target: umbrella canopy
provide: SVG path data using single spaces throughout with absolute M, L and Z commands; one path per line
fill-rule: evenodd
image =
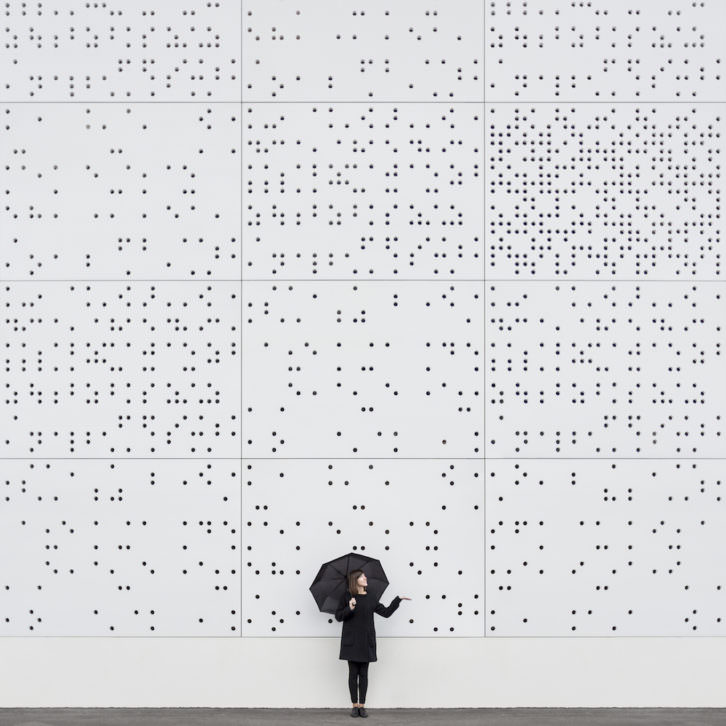
M 368 582 L 367 593 L 372 596 L 375 601 L 379 601 L 389 583 L 379 560 L 352 552 L 323 564 L 309 589 L 314 597 L 320 611 L 334 614 L 339 607 L 344 595 L 348 588 L 348 574 L 355 570 L 361 570 L 366 576 Z

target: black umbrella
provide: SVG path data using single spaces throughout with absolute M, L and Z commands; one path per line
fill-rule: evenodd
M 321 612 L 335 614 L 348 588 L 348 574 L 355 570 L 360 570 L 365 573 L 368 583 L 366 591 L 375 601 L 379 601 L 389 583 L 379 560 L 356 553 L 351 552 L 326 563 L 322 565 L 312 584 L 309 588 Z

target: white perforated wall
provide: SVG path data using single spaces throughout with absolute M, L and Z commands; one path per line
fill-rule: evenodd
M 341 625 L 318 609 L 308 589 L 322 562 L 354 550 L 381 560 L 392 584 L 382 600 L 409 595 L 393 618 L 377 623 L 378 637 L 445 638 L 628 636 L 721 636 L 726 634 L 724 288 L 721 263 L 725 105 L 722 40 L 726 3 L 716 0 L 481 1 L 224 0 L 186 3 L 4 3 L 0 52 L 0 194 L 2 409 L 0 420 L 0 636 L 337 637 Z

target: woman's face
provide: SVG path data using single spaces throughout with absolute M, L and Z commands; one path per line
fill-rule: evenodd
M 367 586 L 367 579 L 365 574 L 363 573 L 358 577 L 357 582 L 357 583 L 360 587 L 365 589 Z

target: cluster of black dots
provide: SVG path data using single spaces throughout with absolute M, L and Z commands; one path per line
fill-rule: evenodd
M 530 463 L 491 463 L 488 467 L 488 621 L 488 634 L 540 634 L 550 616 L 571 633 L 617 634 L 625 630 L 631 635 L 639 626 L 652 633 L 652 625 L 646 621 L 658 607 L 672 623 L 669 634 L 721 634 L 724 584 L 718 569 L 710 569 L 718 559 L 722 502 L 719 462 L 647 462 L 643 460 L 620 462 L 564 462 L 544 460 Z M 659 605 L 646 595 L 650 586 L 672 595 Z M 542 592 L 542 602 L 528 601 L 521 593 Z M 715 553 L 703 564 L 705 542 Z M 572 584 L 568 599 L 560 595 L 568 581 Z M 622 617 L 641 622 L 636 626 L 618 621 Z M 567 507 L 556 504 L 567 495 L 570 503 Z M 563 539 L 570 553 L 563 554 Z M 633 579 L 647 578 L 637 586 Z M 578 621 L 585 614 L 587 622 Z
M 195 625 L 218 634 L 222 622 L 231 636 L 239 632 L 238 608 L 222 613 L 239 581 L 239 515 L 238 464 L 227 467 L 216 462 L 189 464 L 179 462 L 95 461 L 78 462 L 71 459 L 65 462 L 33 460 L 8 462 L 2 487 L 2 530 L 11 532 L 20 546 L 16 557 L 0 572 L 0 587 L 4 593 L 0 613 L 3 634 L 48 633 L 49 627 L 69 628 L 58 623 L 58 616 L 84 619 L 80 625 L 82 634 L 147 633 L 170 633 L 166 617 L 171 608 L 184 614 L 175 620 L 186 620 L 191 633 Z M 186 603 L 175 602 L 169 594 L 187 590 L 196 592 Z M 26 603 L 34 603 L 29 613 L 24 611 Z
M 239 99 L 241 81 L 239 76 L 241 20 L 239 2 L 216 1 L 191 10 L 172 4 L 155 9 L 115 7 L 106 2 L 66 3 L 64 8 L 48 7 L 43 3 L 5 3 L 5 41 L 0 50 L 5 73 L 0 88 L 0 101 L 85 99 L 92 100 L 193 100 L 201 98 L 233 101 Z
M 726 100 L 725 87 L 722 75 L 722 44 L 716 30 L 726 20 L 726 10 L 721 2 L 681 2 L 678 9 L 664 3 L 634 3 L 628 6 L 599 0 L 531 8 L 526 1 L 516 3 L 487 0 L 485 71 L 487 100 L 529 99 L 550 100 L 644 99 L 663 100 L 679 99 Z
M 547 107 L 500 106 L 487 108 L 486 184 L 487 278 L 574 276 L 583 277 L 641 277 L 719 279 L 721 270 L 722 185 L 721 165 L 724 148 L 722 109 L 707 105 L 555 105 Z

